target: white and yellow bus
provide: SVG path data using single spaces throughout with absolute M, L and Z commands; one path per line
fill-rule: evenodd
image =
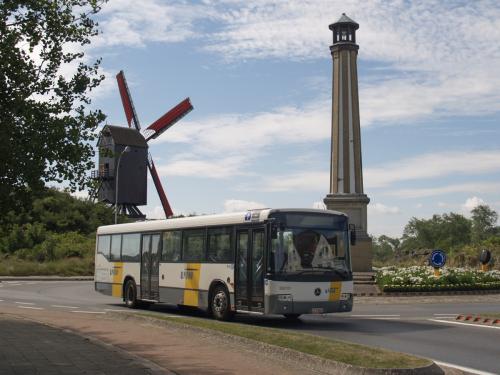
M 264 314 L 281 314 L 293 319 L 302 314 L 314 314 L 352 311 L 353 284 L 349 246 L 355 242 L 355 230 L 349 230 L 348 219 L 345 214 L 333 211 L 309 209 L 264 209 L 237 213 L 221 214 L 103 226 L 98 228 L 95 264 L 95 289 L 104 294 L 122 298 L 127 306 L 133 308 L 145 303 L 164 303 L 205 309 L 217 319 L 226 320 L 236 312 Z

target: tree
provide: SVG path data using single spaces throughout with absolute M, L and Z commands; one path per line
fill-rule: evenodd
M 90 102 L 89 92 L 98 86 L 104 78 L 98 71 L 100 59 L 87 64 L 83 49 L 98 32 L 97 24 L 92 18 L 100 9 L 103 1 L 91 0 L 67 0 L 63 1 L 45 0 L 10 0 L 0 2 L 0 200 L 0 212 L 17 207 L 22 203 L 29 203 L 35 193 L 41 191 L 45 183 L 68 181 L 71 191 L 85 187 L 88 181 L 86 173 L 91 167 L 94 153 L 91 141 L 95 139 L 95 130 L 105 117 L 101 110 L 88 110 Z
M 491 235 L 495 233 L 498 216 L 497 212 L 493 210 L 487 205 L 480 205 L 471 210 L 472 216 L 472 235 L 473 241 L 477 243 L 486 239 Z
M 374 237 L 373 246 L 373 250 L 374 260 L 384 263 L 388 261 L 396 259 L 400 257 L 400 247 L 401 243 L 398 238 L 392 238 L 386 235 L 382 235 L 378 237 Z
M 471 238 L 471 221 L 466 218 L 462 215 L 458 214 L 452 213 L 440 215 L 435 215 L 430 219 L 422 219 L 412 218 L 405 227 L 403 234 L 403 248 L 408 251 L 410 250 L 423 249 L 441 248 L 445 250 L 452 250 L 464 245 L 470 244 Z

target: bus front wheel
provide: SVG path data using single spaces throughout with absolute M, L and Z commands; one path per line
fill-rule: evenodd
M 128 280 L 125 286 L 125 291 L 124 295 L 125 305 L 130 308 L 137 308 L 138 306 L 137 293 L 137 288 L 135 282 L 132 280 Z
M 230 300 L 229 295 L 227 289 L 220 285 L 215 287 L 212 294 L 211 303 L 211 311 L 214 318 L 218 320 L 228 320 L 232 317 L 232 313 L 230 309 Z

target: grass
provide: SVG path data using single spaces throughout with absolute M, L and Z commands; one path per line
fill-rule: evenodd
M 166 317 L 150 314 L 140 314 L 150 317 L 167 321 L 171 323 L 191 326 L 208 329 L 257 341 L 317 356 L 329 360 L 333 360 L 347 364 L 369 368 L 415 368 L 432 364 L 429 360 L 383 349 L 370 347 L 337 340 L 333 340 L 307 334 L 294 333 L 279 329 L 258 327 L 251 325 L 229 322 L 222 322 L 198 318 Z
M 41 262 L 21 260 L 14 258 L 2 259 L 0 262 L 0 276 L 68 276 L 84 276 L 93 275 L 94 271 L 94 260 L 91 258 L 78 258 L 69 258 L 53 261 Z

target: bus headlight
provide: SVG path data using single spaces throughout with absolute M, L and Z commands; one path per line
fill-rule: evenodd
M 293 301 L 292 295 L 290 294 L 282 294 L 278 295 L 278 301 L 283 302 L 289 302 Z
M 347 300 L 351 299 L 352 295 L 353 294 L 347 293 L 342 293 L 340 297 L 340 300 Z

